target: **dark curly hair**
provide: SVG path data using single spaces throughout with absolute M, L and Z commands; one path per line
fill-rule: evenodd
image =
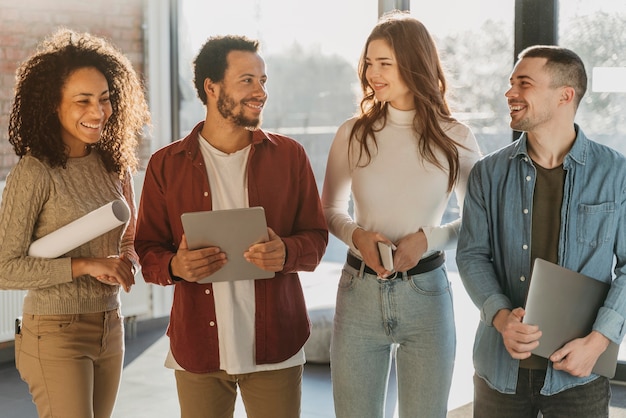
M 34 54 L 19 67 L 16 74 L 15 96 L 9 122 L 9 141 L 20 158 L 27 154 L 46 162 L 53 167 L 66 167 L 69 152 L 61 138 L 61 126 L 56 110 L 61 100 L 61 91 L 68 77 L 75 71 L 82 68 L 93 67 L 102 73 L 108 82 L 113 113 L 107 121 L 99 141 L 89 146 L 98 151 L 107 170 L 123 177 L 126 170 L 135 171 L 138 163 L 135 152 L 138 140 L 151 120 L 143 86 L 127 57 L 105 39 L 86 33 L 80 33 L 67 29 L 60 29 L 42 42 Z
M 210 37 L 201 48 L 193 63 L 194 71 L 194 83 L 197 93 L 203 104 L 207 104 L 207 96 L 204 90 L 204 82 L 207 78 L 216 83 L 222 82 L 228 64 L 227 59 L 228 54 L 232 51 L 237 51 L 258 52 L 259 46 L 259 41 L 250 39 L 244 36 L 230 35 Z

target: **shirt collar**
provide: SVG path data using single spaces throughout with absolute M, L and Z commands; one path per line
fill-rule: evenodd
M 563 165 L 567 167 L 574 162 L 582 165 L 586 164 L 589 140 L 580 127 L 576 124 L 574 124 L 576 135 L 574 143 L 572 147 L 565 157 Z M 511 157 L 512 159 L 518 157 L 524 157 L 530 159 L 528 152 L 527 140 L 527 133 L 523 132 L 517 141 L 517 143 L 514 147 Z
M 179 152 L 187 153 L 193 160 L 199 151 L 199 144 L 197 140 L 198 136 L 204 125 L 204 121 L 197 124 L 187 136 L 177 142 L 173 149 L 173 153 L 181 153 Z M 276 145 L 276 140 L 261 129 L 257 129 L 253 131 L 252 140 L 252 145 L 258 145 L 266 141 Z

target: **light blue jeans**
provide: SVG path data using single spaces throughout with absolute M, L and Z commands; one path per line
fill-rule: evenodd
M 396 358 L 399 418 L 445 418 L 453 370 L 456 341 L 452 295 L 445 265 L 430 272 L 408 277 L 399 277 L 389 280 L 378 279 L 376 275 L 364 274 L 346 264 L 339 282 L 331 350 L 331 372 L 336 418 L 382 418 L 384 414 L 387 385 L 394 349 L 397 344 Z

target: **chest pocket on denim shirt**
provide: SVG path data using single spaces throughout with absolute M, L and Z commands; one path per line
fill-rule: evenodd
M 613 228 L 615 212 L 615 202 L 609 202 L 595 205 L 580 204 L 578 210 L 578 218 L 577 239 L 579 243 L 583 243 L 592 247 L 598 247 L 611 240 L 614 234 Z

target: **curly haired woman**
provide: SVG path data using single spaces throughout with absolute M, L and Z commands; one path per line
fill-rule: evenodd
M 134 273 L 138 265 L 134 247 L 135 211 L 132 173 L 138 164 L 135 152 L 137 140 L 150 118 L 142 84 L 129 61 L 118 49 L 105 40 L 90 34 L 61 29 L 42 42 L 35 53 L 18 68 L 15 98 L 9 121 L 9 140 L 20 160 L 8 175 L 0 208 L 0 288 L 28 290 L 24 300 L 22 323 L 15 340 L 16 365 L 23 380 L 27 383 L 40 417 L 83 418 L 87 417 L 106 418 L 111 416 L 120 383 L 124 352 L 123 321 L 120 311 L 120 288 L 129 291 L 134 282 Z M 131 215 L 128 222 L 54 259 L 28 256 L 30 243 L 117 198 L 128 203 Z

